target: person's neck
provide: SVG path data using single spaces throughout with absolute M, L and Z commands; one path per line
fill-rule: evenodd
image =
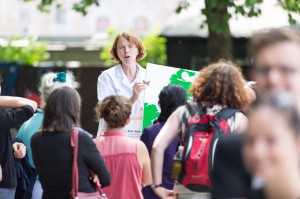
M 108 127 L 106 131 L 106 132 L 110 133 L 108 132 L 124 132 L 124 127 L 118 128 L 110 128 Z
M 286 175 L 278 180 L 274 180 L 264 187 L 266 198 L 271 199 L 287 199 L 285 198 L 294 199 L 299 199 L 300 197 L 300 188 L 299 190 L 300 184 L 300 172 L 294 173 L 291 172 L 291 175 Z
M 128 79 L 128 80 L 132 80 L 136 75 L 137 70 L 137 66 L 136 63 L 132 63 L 127 65 L 123 63 L 121 65 L 123 70 L 125 74 Z

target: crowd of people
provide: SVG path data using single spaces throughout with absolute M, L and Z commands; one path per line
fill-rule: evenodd
M 295 199 L 300 198 L 300 53 L 300 35 L 289 28 L 276 28 L 262 31 L 254 34 L 249 42 L 249 61 L 252 67 L 252 79 L 255 83 L 246 81 L 239 67 L 232 62 L 223 60 L 210 64 L 202 69 L 189 90 L 193 100 L 188 101 L 187 93 L 181 85 L 167 85 L 160 92 L 158 99 L 160 114 L 151 126 L 145 128 L 139 140 L 127 137 L 130 121 L 143 115 L 143 93 L 149 83 L 145 81 L 145 70 L 137 63 L 146 56 L 146 51 L 140 39 L 132 33 L 122 33 L 117 36 L 111 50 L 111 58 L 119 64 L 102 72 L 99 77 L 97 91 L 99 103 L 94 107 L 99 125 L 98 132 L 87 132 L 80 127 L 81 97 L 75 89 L 79 86 L 71 72 L 47 73 L 41 77 L 40 88 L 42 107 L 37 107 L 36 102 L 20 97 L 0 96 L 0 199 L 27 198 L 39 199 L 96 198 L 121 199 L 190 198 L 216 198 Z M 16 137 L 11 136 L 9 129 L 21 126 Z M 98 133 L 94 140 L 91 133 Z

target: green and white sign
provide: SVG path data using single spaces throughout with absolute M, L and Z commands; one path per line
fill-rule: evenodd
M 192 83 L 195 79 L 199 72 L 189 70 L 159 65 L 153 64 L 148 63 L 146 69 L 146 80 L 151 82 L 145 91 L 144 106 L 143 125 L 143 129 L 148 126 L 152 125 L 153 121 L 158 117 L 160 110 L 158 104 L 158 97 L 161 90 L 166 86 L 170 84 L 175 84 L 180 85 L 187 91 L 188 91 Z M 190 100 L 191 97 L 190 92 L 188 95 Z

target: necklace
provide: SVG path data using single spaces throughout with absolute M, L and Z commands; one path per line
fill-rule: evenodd
M 137 78 L 137 77 L 139 70 L 139 68 L 136 64 L 136 71 L 135 75 L 133 79 L 128 82 L 131 83 Z

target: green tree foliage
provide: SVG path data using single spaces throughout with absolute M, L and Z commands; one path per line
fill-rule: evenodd
M 260 5 L 265 0 L 200 0 L 205 2 L 206 8 L 201 9 L 201 13 L 206 17 L 211 10 L 217 8 L 222 9 L 226 8 L 228 12 L 224 14 L 224 19 L 229 19 L 234 16 L 240 15 L 250 17 L 255 17 L 261 15 L 261 9 Z M 296 21 L 292 18 L 292 13 L 300 13 L 300 0 L 276 0 L 282 7 L 282 8 L 286 10 L 289 17 L 289 22 L 294 25 Z M 83 15 L 87 15 L 87 8 L 91 6 L 100 6 L 100 0 L 78 0 L 73 3 L 73 9 L 78 12 L 82 13 Z M 57 0 L 22 0 L 26 2 L 39 1 L 38 8 L 41 12 L 48 12 L 51 5 L 56 5 L 57 8 L 63 7 L 61 1 Z M 178 5 L 176 12 L 179 13 L 190 6 L 190 0 L 181 0 Z M 212 25 L 215 32 L 220 32 L 229 31 L 225 26 L 221 27 Z M 208 23 L 206 18 L 202 26 Z
M 203 18 L 204 15 L 204 20 L 201 25 L 201 29 L 207 25 L 209 34 L 207 46 L 208 56 L 213 60 L 221 58 L 232 59 L 232 44 L 229 24 L 229 20 L 233 17 L 245 16 L 248 17 L 257 17 L 262 13 L 261 4 L 265 1 L 269 0 L 181 0 L 178 5 L 176 12 L 179 13 L 183 10 L 189 7 L 191 1 L 204 1 L 205 7 L 200 10 Z M 296 22 L 292 14 L 300 14 L 300 0 L 277 0 L 278 4 L 286 11 L 291 25 L 294 25 Z M 82 13 L 83 15 L 87 15 L 87 8 L 93 5 L 99 6 L 100 0 L 77 0 L 73 5 L 73 9 L 78 12 Z M 45 12 L 49 11 L 50 5 L 56 5 L 59 9 L 62 5 L 60 0 L 34 0 L 39 2 L 38 9 Z M 22 0 L 27 2 L 34 1 L 32 0 Z
M 202 9 L 200 11 L 204 20 L 202 24 L 201 23 L 201 28 L 207 26 L 209 31 L 208 46 L 208 54 L 211 59 L 227 58 L 230 59 L 232 58 L 232 53 L 230 52 L 232 48 L 230 33 L 229 20 L 233 17 L 245 16 L 248 17 L 258 17 L 262 13 L 261 5 L 265 0 L 205 0 L 200 0 L 205 2 L 205 7 Z M 277 0 L 278 4 L 286 11 L 289 18 L 289 23 L 292 25 L 296 24 L 295 20 L 292 16 L 292 14 L 300 14 L 300 0 Z M 201 1 L 199 0 L 181 0 L 178 5 L 176 12 L 179 13 L 189 7 L 191 1 Z M 220 43 L 225 44 L 220 46 Z
M 282 7 L 283 8 L 288 11 L 289 23 L 293 25 L 297 23 L 296 22 L 293 18 L 291 14 L 292 13 L 296 13 L 300 14 L 300 0 L 278 0 L 279 3 Z
M 100 0 L 80 0 L 74 3 L 73 4 L 73 10 L 74 10 L 85 15 L 88 13 L 87 10 L 87 8 L 93 5 L 98 6 L 100 5 Z M 60 0 L 24 0 L 22 1 L 28 2 L 37 1 L 39 2 L 37 8 L 42 12 L 49 12 L 50 8 L 52 5 L 56 5 L 56 6 L 58 9 L 62 7 L 63 5 Z
M 210 24 L 207 16 L 215 9 L 226 9 L 227 11 L 223 16 L 226 22 L 233 17 L 238 17 L 239 15 L 249 17 L 258 17 L 262 12 L 260 7 L 264 0 L 239 0 L 241 1 L 233 0 L 204 0 L 206 6 L 200 11 L 205 19 L 201 25 L 202 29 L 205 25 L 209 25 L 213 31 L 220 34 L 226 32 L 230 32 L 230 30 L 226 24 L 221 25 L 219 24 Z M 289 21 L 292 26 L 297 22 L 292 18 L 292 13 L 300 14 L 300 0 L 277 0 L 279 5 L 286 10 L 289 17 Z M 190 0 L 183 0 L 179 2 L 176 12 L 179 13 L 186 9 L 190 6 Z
M 146 66 L 147 63 L 153 63 L 158 64 L 165 65 L 167 61 L 166 44 L 167 41 L 165 37 L 161 37 L 158 33 L 155 33 L 151 35 L 146 35 L 142 37 L 142 40 L 144 45 L 146 49 L 147 54 L 145 58 L 144 59 L 140 61 L 140 63 L 142 66 Z
M 112 28 L 107 30 L 108 38 L 107 43 L 102 49 L 100 52 L 99 57 L 100 60 L 103 61 L 105 66 L 111 66 L 115 63 L 114 62 L 112 59 L 111 61 L 110 50 L 113 44 L 115 38 L 118 34 L 118 31 L 116 29 L 112 29 Z
M 47 43 L 43 42 L 39 42 L 34 39 L 33 37 L 21 38 L 16 36 L 12 36 L 6 45 L 0 45 L 0 62 L 17 62 L 21 64 L 29 65 L 33 65 L 36 63 L 47 60 L 49 58 L 49 54 L 46 50 Z
M 167 60 L 166 47 L 166 38 L 159 36 L 158 32 L 150 35 L 145 35 L 141 37 L 143 43 L 146 49 L 147 54 L 145 58 L 139 62 L 141 66 L 145 67 L 147 62 L 148 63 L 153 63 L 158 64 L 165 65 Z M 110 50 L 113 44 L 114 40 L 118 34 L 120 32 L 115 29 L 109 29 L 108 32 L 108 41 L 106 45 L 104 46 L 99 55 L 100 60 L 104 62 L 105 66 L 111 66 L 115 64 L 110 58 Z

